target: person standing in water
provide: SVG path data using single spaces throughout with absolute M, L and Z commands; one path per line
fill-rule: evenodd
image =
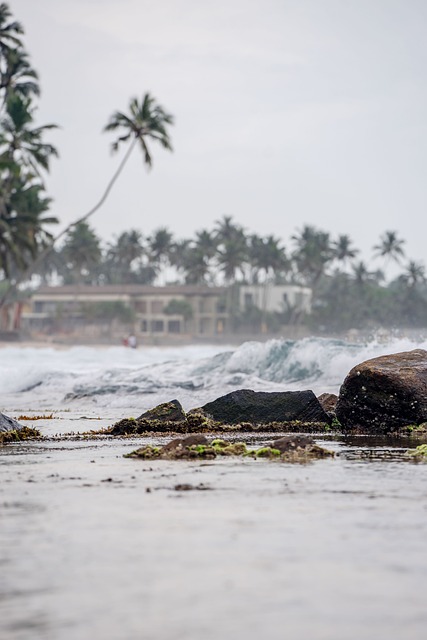
M 130 334 L 128 338 L 127 343 L 130 348 L 136 349 L 137 347 L 137 342 L 136 338 L 134 334 Z

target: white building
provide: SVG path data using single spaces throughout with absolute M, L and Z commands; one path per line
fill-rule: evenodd
M 250 285 L 241 285 L 239 295 L 239 306 L 242 311 L 255 307 L 265 312 L 275 312 L 282 313 L 290 311 L 296 314 L 311 314 L 312 289 L 292 284 L 278 285 L 267 283 L 266 284 Z

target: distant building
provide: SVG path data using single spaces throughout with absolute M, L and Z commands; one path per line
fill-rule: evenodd
M 249 309 L 255 307 L 266 312 L 276 312 L 281 313 L 289 311 L 299 315 L 311 313 L 312 290 L 310 288 L 297 285 L 278 285 L 267 283 L 268 284 L 248 285 L 241 285 L 239 288 L 239 297 L 240 309 L 244 311 Z
M 126 332 L 135 334 L 139 341 L 153 341 L 157 338 L 190 337 L 211 339 L 238 331 L 247 331 L 247 325 L 233 326 L 231 314 L 226 305 L 233 305 L 233 314 L 237 311 L 242 314 L 256 308 L 263 314 L 277 313 L 285 315 L 281 326 L 300 325 L 305 315 L 310 314 L 312 292 L 310 288 L 293 285 L 260 284 L 256 285 L 235 285 L 231 288 L 189 285 L 158 286 L 138 285 L 117 285 L 95 286 L 85 285 L 43 286 L 33 293 L 29 306 L 22 310 L 21 329 L 31 335 L 60 335 L 71 340 L 120 340 Z M 252 331 L 265 333 L 267 328 L 265 315 L 261 315 L 261 324 L 252 327 Z
M 31 332 L 58 332 L 96 338 L 103 333 L 112 337 L 123 331 L 123 322 L 113 317 L 107 318 L 107 312 L 115 303 L 132 310 L 132 330 L 138 337 L 151 336 L 166 336 L 184 334 L 203 337 L 214 337 L 228 331 L 229 318 L 226 309 L 226 288 L 216 287 L 181 285 L 163 287 L 138 285 L 91 286 L 81 285 L 67 285 L 55 287 L 41 287 L 31 297 L 31 311 L 22 315 L 23 326 Z M 88 312 L 105 309 L 105 320 L 98 317 L 96 322 L 88 322 Z

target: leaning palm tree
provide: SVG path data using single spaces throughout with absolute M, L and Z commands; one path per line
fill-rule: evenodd
M 114 112 L 103 131 L 107 132 L 119 130 L 123 132 L 112 145 L 113 152 L 117 151 L 122 143 L 130 142 L 128 149 L 112 178 L 110 180 L 99 202 L 85 214 L 70 224 L 54 237 L 49 247 L 42 251 L 36 259 L 5 292 L 0 300 L 0 309 L 6 299 L 19 283 L 29 277 L 39 262 L 43 261 L 49 252 L 60 239 L 68 234 L 73 228 L 89 219 L 104 203 L 127 162 L 135 146 L 139 143 L 142 150 L 145 164 L 149 169 L 152 165 L 152 157 L 148 146 L 149 140 L 156 141 L 168 150 L 172 150 L 171 144 L 166 125 L 173 125 L 173 117 L 164 110 L 148 92 L 142 98 L 140 103 L 136 97 L 131 99 L 129 109 L 129 115 L 119 111 Z M 1 17 L 1 8 L 0 4 L 0 19 Z
M 107 186 L 99 202 L 85 214 L 66 228 L 55 238 L 55 242 L 70 231 L 72 227 L 84 222 L 100 208 L 107 198 L 114 184 L 118 178 L 127 162 L 134 148 L 138 143 L 141 148 L 147 169 L 152 167 L 152 157 L 148 145 L 149 140 L 156 141 L 166 149 L 173 151 L 166 125 L 173 125 L 173 117 L 164 110 L 149 93 L 145 93 L 140 103 L 136 97 L 131 99 L 129 107 L 129 115 L 119 111 L 113 113 L 103 131 L 107 132 L 119 130 L 123 132 L 112 144 L 112 151 L 117 152 L 122 143 L 131 142 L 120 164 Z

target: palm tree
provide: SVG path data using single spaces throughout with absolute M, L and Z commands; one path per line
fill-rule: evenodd
M 34 120 L 34 110 L 31 103 L 31 99 L 12 94 L 7 100 L 6 109 L 6 114 L 0 122 L 0 157 L 3 162 L 8 162 L 27 170 L 40 176 L 40 168 L 49 171 L 49 163 L 52 156 L 59 156 L 56 148 L 51 144 L 43 142 L 45 131 L 57 128 L 54 124 L 45 125 L 40 127 L 32 127 Z
M 100 265 L 101 259 L 101 255 L 100 241 L 96 234 L 89 226 L 87 222 L 81 222 L 73 227 L 69 233 L 63 246 L 61 252 L 66 268 L 63 275 L 66 282 L 81 283 L 92 283 L 97 280 L 98 275 L 97 270 Z
M 236 277 L 236 273 L 239 269 L 243 274 L 243 267 L 247 259 L 247 239 L 243 230 L 240 228 L 232 239 L 228 239 L 220 243 L 217 253 L 217 260 L 226 282 L 230 283 L 234 281 Z
M 290 263 L 286 255 L 285 248 L 281 246 L 281 240 L 271 235 L 263 238 L 255 234 L 250 237 L 248 252 L 248 257 L 250 265 L 252 269 L 252 280 L 258 282 L 258 275 L 260 271 L 264 271 L 265 277 L 264 279 L 267 280 L 270 274 L 279 276 L 290 269 Z
M 136 281 L 135 265 L 141 266 L 141 260 L 144 253 L 144 247 L 141 233 L 135 229 L 121 233 L 114 243 L 111 243 L 107 251 L 103 265 L 104 269 L 104 275 L 107 281 L 112 284 L 130 283 Z
M 318 284 L 320 279 L 325 272 L 327 266 L 332 260 L 334 255 L 330 240 L 329 233 L 320 231 L 309 225 L 305 225 L 300 232 L 292 237 L 296 245 L 296 249 L 293 256 L 298 272 L 305 279 L 314 287 Z
M 11 192 L 6 200 L 2 200 L 0 212 L 0 268 L 8 280 L 17 269 L 24 269 L 40 250 L 50 244 L 52 236 L 46 229 L 46 225 L 56 224 L 59 220 L 45 214 L 49 207 L 50 199 L 43 196 L 43 188 L 37 184 L 31 184 L 18 176 L 13 179 Z
M 161 264 L 166 262 L 169 256 L 173 242 L 173 234 L 165 227 L 160 227 L 154 231 L 152 235 L 148 239 L 148 248 L 151 260 L 155 265 L 160 266 Z
M 217 245 L 217 261 L 223 273 L 226 283 L 232 282 L 235 278 L 237 270 L 243 271 L 243 267 L 248 257 L 248 241 L 244 229 L 240 225 L 232 223 L 232 216 L 222 216 L 224 217 L 216 222 L 215 237 Z
M 365 262 L 361 261 L 352 265 L 352 273 L 355 283 L 361 286 L 367 284 L 368 282 L 378 284 L 384 279 L 384 274 L 381 270 L 369 271 L 367 266 Z
M 338 236 L 337 240 L 332 243 L 332 248 L 335 260 L 339 261 L 345 266 L 347 262 L 352 260 L 356 257 L 360 250 L 352 247 L 352 241 L 349 235 L 343 234 Z
M 403 247 L 405 240 L 398 238 L 397 232 L 393 231 L 386 231 L 380 239 L 380 243 L 373 247 L 376 256 L 384 257 L 387 260 L 392 260 L 399 263 L 404 255 Z
M 405 272 L 401 275 L 401 279 L 407 284 L 410 289 L 414 289 L 418 284 L 422 284 L 427 281 L 426 277 L 425 266 L 421 263 L 414 261 L 409 261 L 406 267 Z
M 0 91 L 3 92 L 3 103 L 5 104 L 8 98 L 12 92 L 27 98 L 32 95 L 40 96 L 40 90 L 38 80 L 38 75 L 31 66 L 28 60 L 28 54 L 21 49 L 16 48 L 14 49 L 7 49 L 4 53 L 4 68 L 0 70 Z
M 7 3 L 0 3 L 0 53 L 3 53 L 11 47 L 22 46 L 22 42 L 19 36 L 23 34 L 24 30 L 20 22 L 14 21 L 9 21 L 12 15 Z
M 148 146 L 148 140 L 157 141 L 165 148 L 171 151 L 172 147 L 166 126 L 173 124 L 173 117 L 164 110 L 149 93 L 145 93 L 140 103 L 136 97 L 131 99 L 129 107 L 129 115 L 119 111 L 113 113 L 103 131 L 106 132 L 124 130 L 124 134 L 112 143 L 112 151 L 116 153 L 122 143 L 130 142 L 128 149 L 119 166 L 109 182 L 105 191 L 100 200 L 93 208 L 80 218 L 69 225 L 55 238 L 55 242 L 68 233 L 73 226 L 85 221 L 99 209 L 105 201 L 128 160 L 135 146 L 139 144 L 143 153 L 145 165 L 150 169 L 152 165 L 152 158 Z

